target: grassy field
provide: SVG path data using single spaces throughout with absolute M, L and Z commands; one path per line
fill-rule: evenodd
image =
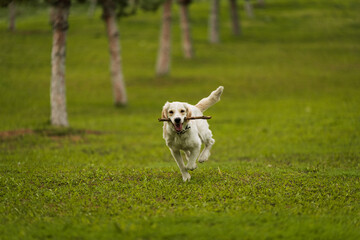
M 221 44 L 211 46 L 207 40 L 208 3 L 204 1 L 191 5 L 192 30 L 196 57 L 192 60 L 185 60 L 182 55 L 178 19 L 178 8 L 174 6 L 172 68 L 170 77 L 158 78 L 154 75 L 161 13 L 140 13 L 136 16 L 119 21 L 124 71 L 130 103 L 126 108 L 114 108 L 112 101 L 107 40 L 99 9 L 93 19 L 87 18 L 87 7 L 75 5 L 71 11 L 67 45 L 66 85 L 70 129 L 57 129 L 49 126 L 50 107 L 49 100 L 51 35 L 47 10 L 22 6 L 15 33 L 7 32 L 6 9 L 0 11 L 0 239 L 293 239 L 360 239 L 360 7 L 359 1 L 269 0 L 266 9 L 255 9 L 256 19 L 247 18 L 241 7 L 243 37 L 235 37 L 231 35 L 227 2 L 222 1 L 221 22 Z M 205 113 L 214 117 L 209 122 L 216 141 L 209 162 L 202 164 L 193 172 L 191 181 L 185 183 L 162 138 L 162 124 L 157 122 L 164 102 L 176 100 L 195 103 L 220 85 L 224 85 L 225 90 L 221 101 Z

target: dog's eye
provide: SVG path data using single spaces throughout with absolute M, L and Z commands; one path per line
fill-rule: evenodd
M 179 112 L 184 113 L 185 113 L 185 110 L 182 110 Z
M 169 112 L 169 114 L 173 114 L 174 113 L 171 109 Z

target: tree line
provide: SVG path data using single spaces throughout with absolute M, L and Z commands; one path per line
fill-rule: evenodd
M 125 83 L 122 68 L 121 50 L 119 38 L 119 33 L 117 25 L 117 18 L 132 16 L 140 9 L 147 11 L 154 11 L 163 5 L 163 12 L 161 24 L 159 47 L 156 64 L 156 75 L 163 76 L 170 73 L 171 53 L 171 36 L 172 8 L 173 0 L 90 0 L 89 14 L 91 15 L 98 4 L 102 9 L 102 18 L 104 22 L 107 36 L 110 56 L 110 70 L 112 83 L 114 102 L 115 106 L 123 106 L 127 104 L 127 99 Z M 67 31 L 69 26 L 68 18 L 70 13 L 71 0 L 44 0 L 50 7 L 50 21 L 53 31 L 53 38 L 51 56 L 51 83 L 50 92 L 51 114 L 50 119 L 52 125 L 56 126 L 69 127 L 66 105 L 65 68 Z M 179 5 L 179 10 L 183 52 L 186 59 L 190 59 L 194 57 L 194 50 L 192 42 L 189 6 L 194 2 L 191 0 L 175 0 Z M 215 44 L 220 43 L 219 22 L 220 0 L 210 0 L 210 6 L 208 30 L 209 42 Z M 17 4 L 28 3 L 37 4 L 39 0 L 0 0 L 0 6 L 9 8 L 9 31 L 15 31 L 16 7 Z M 238 36 L 241 35 L 241 25 L 239 15 L 237 0 L 228 0 L 233 34 Z M 245 0 L 244 5 L 246 12 L 249 17 L 254 17 L 250 0 Z M 263 7 L 265 4 L 265 0 L 257 0 L 258 6 Z M 76 0 L 81 3 L 85 3 L 87 0 Z

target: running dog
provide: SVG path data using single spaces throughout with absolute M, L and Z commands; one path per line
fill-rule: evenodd
M 207 120 L 186 120 L 190 117 L 194 117 L 203 116 L 203 112 L 213 105 L 218 102 L 223 91 L 224 87 L 220 86 L 207 97 L 199 101 L 196 105 L 192 105 L 185 102 L 166 102 L 162 110 L 162 118 L 168 118 L 170 121 L 164 122 L 163 129 L 163 137 L 173 156 L 179 168 L 184 182 L 189 181 L 191 177 L 188 171 L 191 171 L 197 168 L 196 161 L 198 157 L 198 162 L 202 163 L 208 160 L 212 146 L 216 142 L 212 137 L 212 133 L 210 129 Z M 185 167 L 180 151 L 184 151 L 188 162 Z M 206 145 L 200 155 L 201 145 Z

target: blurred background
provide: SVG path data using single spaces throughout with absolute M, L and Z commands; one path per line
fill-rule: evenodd
M 88 1 L 52 0 L 0 0 L 0 157 L 0 237 L 16 239 L 33 238 L 45 239 L 54 237 L 78 239 L 129 237 L 136 239 L 160 238 L 165 239 L 202 239 L 275 239 L 279 238 L 330 239 L 359 239 L 360 95 L 360 1 L 356 0 L 192 0 L 94 0 Z M 162 139 L 162 124 L 157 120 L 166 101 L 183 101 L 194 104 L 220 85 L 225 87 L 221 101 L 204 113 L 213 117 L 208 121 L 216 141 L 209 161 L 191 173 L 191 182 L 184 184 L 177 167 Z
M 30 129 L 41 132 L 55 124 L 51 118 L 51 109 L 50 92 L 62 87 L 66 104 L 67 124 L 73 129 L 116 133 L 100 137 L 109 139 L 102 148 L 112 148 L 115 163 L 139 163 L 137 146 L 145 147 L 144 154 L 154 162 L 158 162 L 159 155 L 166 163 L 169 156 L 161 138 L 161 123 L 156 122 L 165 101 L 184 101 L 194 104 L 220 85 L 226 86 L 222 101 L 205 113 L 214 117 L 209 121 L 218 142 L 214 155 L 215 160 L 228 161 L 280 155 L 286 159 L 290 156 L 322 155 L 326 158 L 339 154 L 354 155 L 358 159 L 359 139 L 359 8 L 358 1 L 309 1 L 305 0 L 289 1 L 173 1 L 110 1 L 86 2 L 68 1 L 16 1 L 3 2 L 0 14 L 1 54 L 0 114 L 2 131 L 11 131 L 19 129 Z M 52 42 L 58 32 L 65 34 L 63 62 L 57 65 L 52 50 L 57 46 Z M 116 75 L 121 75 L 120 80 L 127 98 L 121 102 L 121 95 L 116 103 Z M 70 13 L 68 17 L 61 18 L 61 12 L 57 15 L 55 9 L 67 9 Z M 111 15 L 118 34 L 109 34 Z M 111 51 L 111 36 L 115 36 L 118 47 Z M 159 68 L 159 57 L 162 53 L 166 67 Z M 63 69 L 63 73 L 56 74 L 55 68 Z M 121 154 L 126 155 L 126 161 L 122 161 Z M 62 20 L 67 27 L 61 29 Z M 60 81 L 60 86 L 50 83 Z M 122 151 L 120 145 L 129 151 Z M 165 53 L 161 49 L 165 43 Z M 15 11 L 14 17 L 8 15 Z

